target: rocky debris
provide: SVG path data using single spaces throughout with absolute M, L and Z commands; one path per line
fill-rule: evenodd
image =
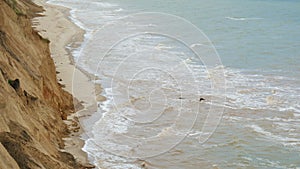
M 83 164 L 82 167 L 82 169 L 89 169 L 96 168 L 96 166 L 91 164 Z

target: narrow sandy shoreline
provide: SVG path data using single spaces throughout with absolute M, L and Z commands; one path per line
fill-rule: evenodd
M 89 162 L 86 153 L 81 149 L 84 145 L 84 140 L 81 139 L 81 135 L 84 133 L 83 128 L 80 124 L 80 117 L 89 116 L 91 112 L 87 110 L 95 105 L 95 101 L 92 96 L 94 95 L 94 86 L 90 78 L 74 66 L 72 60 L 73 58 L 70 52 L 66 48 L 66 46 L 74 42 L 82 42 L 83 40 L 85 31 L 81 29 L 69 19 L 70 13 L 70 9 L 63 7 L 49 4 L 44 0 L 33 0 L 33 2 L 43 7 L 46 11 L 41 15 L 45 15 L 42 17 L 33 18 L 33 25 L 40 35 L 50 40 L 50 49 L 51 55 L 55 63 L 56 67 L 58 82 L 64 86 L 64 89 L 70 93 L 84 105 L 84 109 L 68 117 L 68 120 L 65 121 L 71 132 L 70 136 L 64 139 L 65 141 L 65 150 L 73 155 L 77 161 L 87 166 Z M 73 88 L 73 77 L 76 73 L 76 78 L 80 82 L 75 82 L 77 87 L 84 89 L 82 91 Z

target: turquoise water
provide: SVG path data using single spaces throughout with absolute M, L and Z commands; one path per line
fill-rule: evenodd
M 161 1 L 157 0 L 149 1 L 141 1 L 123 0 L 121 1 L 112 1 L 132 11 L 139 12 L 152 11 L 170 13 L 185 18 L 194 24 L 203 31 L 210 39 L 216 47 L 222 59 L 224 65 L 236 68 L 247 69 L 270 70 L 280 70 L 290 72 L 293 76 L 294 72 L 299 78 L 300 52 L 299 48 L 300 44 L 300 2 L 295 0 L 294 1 L 276 0 L 256 0 L 236 1 L 232 0 L 224 1 L 195 0 L 189 1 L 171 0 Z
M 78 66 L 97 76 L 95 83 L 100 83 L 104 89 L 102 95 L 108 99 L 103 102 L 98 102 L 98 110 L 92 118 L 95 123 L 89 125 L 89 132 L 84 149 L 89 154 L 89 158 L 100 168 L 185 168 L 189 169 L 208 168 L 255 168 L 259 169 L 300 168 L 300 49 L 300 2 L 295 0 L 246 0 L 242 1 L 232 0 L 221 1 L 197 0 L 182 1 L 178 0 L 152 1 L 141 0 L 137 1 L 127 0 L 87 0 L 83 2 L 79 0 L 55 0 L 50 2 L 71 8 L 71 19 L 82 28 L 86 30 L 85 39 L 80 48 L 72 50 Z M 132 35 L 136 31 L 168 25 L 180 30 L 177 34 L 182 34 L 196 38 L 189 34 L 190 29 L 183 29 L 172 21 L 166 23 L 163 17 L 158 20 L 148 16 L 123 18 L 125 16 L 141 12 L 159 12 L 175 15 L 187 20 L 202 30 L 216 48 L 217 53 L 212 52 L 210 56 L 219 56 L 224 66 L 209 67 L 203 64 L 203 60 L 195 57 L 191 49 L 199 44 L 186 46 L 171 38 L 160 34 L 146 34 Z M 217 128 L 206 142 L 199 143 L 202 137 L 209 134 L 204 129 L 209 115 L 217 115 L 219 107 L 224 109 L 221 121 L 210 119 L 209 124 Z M 205 37 L 201 34 L 202 46 L 207 45 L 209 49 L 213 49 Z M 119 42 L 113 43 L 116 38 L 125 34 L 131 35 Z M 199 97 L 204 97 L 206 101 L 199 103 Z M 173 33 L 173 29 L 169 27 L 169 34 Z M 106 46 L 110 41 L 114 46 Z M 178 111 L 181 116 L 175 116 Z

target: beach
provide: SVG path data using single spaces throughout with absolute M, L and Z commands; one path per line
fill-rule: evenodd
M 69 16 L 70 9 L 60 6 L 52 5 L 40 0 L 35 0 L 34 2 L 42 7 L 46 10 L 42 13 L 43 17 L 37 17 L 33 19 L 34 26 L 41 36 L 50 40 L 50 52 L 56 66 L 57 75 L 57 79 L 59 83 L 63 85 L 65 90 L 73 95 L 74 99 L 78 99 L 84 107 L 80 111 L 70 115 L 65 122 L 69 127 L 71 133 L 68 138 L 64 138 L 65 142 L 65 146 L 64 149 L 72 154 L 80 163 L 84 164 L 88 164 L 87 154 L 81 149 L 84 145 L 84 140 L 82 140 L 81 136 L 84 131 L 80 123 L 80 118 L 88 116 L 92 112 L 88 111 L 85 111 L 87 107 L 91 107 L 94 103 L 94 100 L 90 96 L 94 94 L 94 86 L 90 78 L 84 73 L 75 67 L 73 57 L 70 52 L 66 47 L 73 42 L 81 42 L 83 39 L 84 31 L 70 21 Z M 73 77 L 76 73 L 76 78 L 80 80 L 77 87 L 81 87 L 85 90 L 77 90 L 73 93 Z M 76 44 L 73 44 L 72 48 L 77 48 Z

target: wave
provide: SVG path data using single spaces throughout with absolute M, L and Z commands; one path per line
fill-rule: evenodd
M 240 21 L 253 20 L 261 20 L 264 18 L 252 18 L 238 17 L 232 17 L 226 16 L 228 17 L 224 17 L 227 19 L 236 21 Z
M 297 102 L 299 95 L 300 89 L 296 86 L 298 86 L 298 80 L 286 77 L 261 74 L 254 71 L 234 69 L 232 68 L 225 68 L 226 88 L 227 89 L 226 94 L 227 99 L 225 105 L 233 109 L 266 109 L 284 112 L 287 111 L 300 112 L 299 104 Z M 288 81 L 288 85 L 284 83 Z
M 261 134 L 270 140 L 272 140 L 280 143 L 285 146 L 299 146 L 300 144 L 300 139 L 298 138 L 284 137 L 286 136 L 277 135 L 269 131 L 267 131 L 259 126 L 254 124 L 252 125 L 251 125 L 246 126 L 250 128 L 254 131 L 260 134 Z

